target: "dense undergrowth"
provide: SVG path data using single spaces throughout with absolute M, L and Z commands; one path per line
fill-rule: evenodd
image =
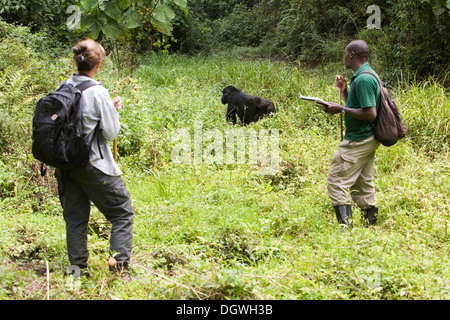
M 349 232 L 341 232 L 329 202 L 326 190 L 326 176 L 332 157 L 340 139 L 338 117 L 332 117 L 298 99 L 298 94 L 319 96 L 326 100 L 337 101 L 338 97 L 333 81 L 335 74 L 344 73 L 348 79 L 352 75 L 340 65 L 328 65 L 312 70 L 304 70 L 298 65 L 246 58 L 232 53 L 210 56 L 149 55 L 141 57 L 133 78 L 120 77 L 111 63 L 106 64 L 99 78 L 113 95 L 120 94 L 124 99 L 124 108 L 121 112 L 122 129 L 119 138 L 119 161 L 136 210 L 133 259 L 134 272 L 131 277 L 113 275 L 107 269 L 109 224 L 96 208 L 92 208 L 89 243 L 92 277 L 76 282 L 67 273 L 68 262 L 65 244 L 65 227 L 52 174 L 39 177 L 39 163 L 31 156 L 31 123 L 34 105 L 39 97 L 53 89 L 58 82 L 72 73 L 68 58 L 49 61 L 26 41 L 32 36 L 21 30 L 22 38 L 2 38 L 0 77 L 0 168 L 0 299 L 68 299 L 450 299 L 449 222 L 450 215 L 449 146 L 450 106 L 448 91 L 434 81 L 389 83 L 392 94 L 398 103 L 409 130 L 408 137 L 391 148 L 380 147 L 377 153 L 375 182 L 380 209 L 379 224 L 373 228 L 362 228 L 359 211 L 355 208 L 355 227 Z M 254 95 L 262 96 L 275 102 L 278 113 L 246 128 L 278 130 L 280 163 L 278 172 L 267 172 L 259 165 L 240 164 L 184 165 L 172 162 L 173 131 L 183 128 L 194 134 L 196 122 L 202 124 L 203 133 L 212 128 L 222 132 L 231 129 L 224 116 L 226 107 L 220 103 L 221 89 L 230 84 Z

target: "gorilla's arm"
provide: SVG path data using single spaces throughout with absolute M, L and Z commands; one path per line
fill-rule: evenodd
M 227 121 L 231 121 L 234 124 L 236 124 L 236 108 L 233 103 L 229 102 L 228 105 L 226 113 L 226 119 Z

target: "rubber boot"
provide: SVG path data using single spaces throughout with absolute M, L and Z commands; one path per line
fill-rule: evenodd
M 351 205 L 343 205 L 339 206 L 334 207 L 336 214 L 337 219 L 339 223 L 339 224 L 343 224 L 345 225 L 344 229 L 347 229 L 348 227 L 352 227 L 353 223 L 352 210 Z
M 377 220 L 378 211 L 378 207 L 375 207 L 373 206 L 368 209 L 364 210 L 363 211 L 364 226 L 367 227 L 371 226 L 376 224 Z

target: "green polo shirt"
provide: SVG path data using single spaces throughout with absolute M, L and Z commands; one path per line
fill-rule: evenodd
M 366 70 L 375 71 L 370 67 L 369 63 L 365 63 L 360 67 L 352 77 L 350 85 L 349 92 L 346 103 L 346 108 L 364 108 L 376 106 L 378 112 L 381 99 L 381 88 L 376 78 L 370 74 L 364 74 L 360 75 L 361 72 Z M 346 115 L 344 117 L 346 130 L 344 140 L 360 141 L 368 138 L 373 135 L 373 128 L 374 122 L 356 119 Z M 357 93 L 356 95 L 354 89 L 355 79 L 357 83 L 356 89 Z

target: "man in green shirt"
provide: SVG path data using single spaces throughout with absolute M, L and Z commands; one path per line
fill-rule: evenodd
M 380 143 L 373 137 L 373 123 L 376 118 L 380 104 L 381 94 L 381 89 L 377 80 L 373 75 L 365 73 L 360 75 L 362 71 L 368 70 L 374 72 L 368 63 L 369 49 L 367 43 L 361 40 L 351 42 L 346 48 L 344 61 L 346 68 L 355 71 L 348 90 L 346 82 L 342 76 L 337 76 L 337 84 L 347 105 L 343 106 L 337 103 L 329 102 L 326 112 L 330 114 L 344 113 L 345 123 L 345 136 L 334 156 L 327 178 L 327 189 L 339 223 L 348 226 L 352 225 L 352 216 L 351 199 L 361 208 L 366 225 L 375 225 L 377 218 L 378 210 L 373 179 L 375 152 Z

